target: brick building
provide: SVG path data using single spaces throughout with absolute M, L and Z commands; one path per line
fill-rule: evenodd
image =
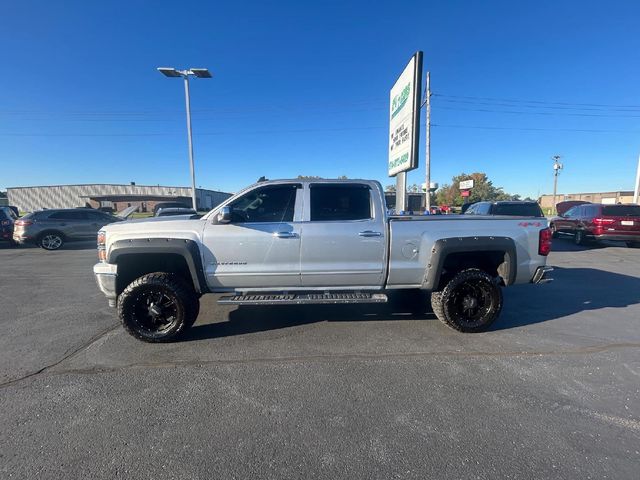
M 614 192 L 597 192 L 583 193 L 561 194 L 556 194 L 556 203 L 572 200 L 581 200 L 593 203 L 613 204 L 622 203 L 633 203 L 633 191 L 616 191 Z M 540 197 L 539 202 L 542 209 L 550 209 L 554 208 L 552 194 L 545 194 Z

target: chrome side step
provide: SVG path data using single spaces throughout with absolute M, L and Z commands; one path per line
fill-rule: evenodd
M 218 304 L 253 305 L 289 305 L 312 304 L 342 304 L 365 303 L 387 303 L 387 295 L 379 293 L 361 293 L 351 292 L 349 293 L 313 293 L 297 294 L 293 293 L 277 294 L 253 294 L 233 295 L 223 296 L 218 300 Z

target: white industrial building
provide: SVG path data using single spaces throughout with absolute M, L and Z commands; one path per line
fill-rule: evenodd
M 29 212 L 43 209 L 84 207 L 89 206 L 94 208 L 103 207 L 112 207 L 115 211 L 119 211 L 129 206 L 139 205 L 143 211 L 153 208 L 154 203 L 169 201 L 183 201 L 186 205 L 191 205 L 191 188 L 187 187 L 138 185 L 132 184 L 91 184 L 13 187 L 7 188 L 8 204 L 16 206 L 21 212 Z M 206 189 L 196 189 L 196 202 L 199 210 L 210 210 L 232 194 Z

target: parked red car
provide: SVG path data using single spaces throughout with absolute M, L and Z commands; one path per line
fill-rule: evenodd
M 563 234 L 573 235 L 574 242 L 579 245 L 588 240 L 607 240 L 624 241 L 630 247 L 640 247 L 640 205 L 628 204 L 607 205 L 590 203 L 572 207 L 562 215 L 550 219 L 550 227 L 554 237 Z

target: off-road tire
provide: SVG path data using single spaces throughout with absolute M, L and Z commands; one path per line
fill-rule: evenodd
M 456 330 L 467 333 L 479 332 L 487 329 L 498 317 L 502 309 L 503 302 L 502 291 L 496 280 L 484 271 L 477 269 L 466 269 L 455 275 L 445 286 L 441 291 L 434 291 L 431 295 L 432 310 L 438 319 L 448 326 Z M 472 319 L 460 311 L 460 302 L 458 297 L 464 290 L 468 291 L 467 296 L 483 298 L 475 298 L 481 305 L 477 317 Z
M 64 245 L 65 241 L 64 235 L 59 232 L 55 231 L 48 231 L 42 233 L 38 238 L 37 244 L 42 248 L 49 251 L 53 251 L 58 250 Z
M 144 275 L 130 283 L 120 295 L 118 299 L 118 314 L 126 331 L 134 337 L 140 340 L 151 343 L 168 342 L 177 338 L 192 326 L 196 319 L 199 312 L 199 300 L 192 287 L 175 274 L 159 272 Z M 154 326 L 155 317 L 145 313 L 145 309 L 150 309 L 149 300 L 159 298 L 159 302 L 168 310 L 169 318 L 166 325 Z
M 577 230 L 574 235 L 574 243 L 577 245 L 584 245 L 585 241 L 585 239 L 584 232 L 581 230 Z

